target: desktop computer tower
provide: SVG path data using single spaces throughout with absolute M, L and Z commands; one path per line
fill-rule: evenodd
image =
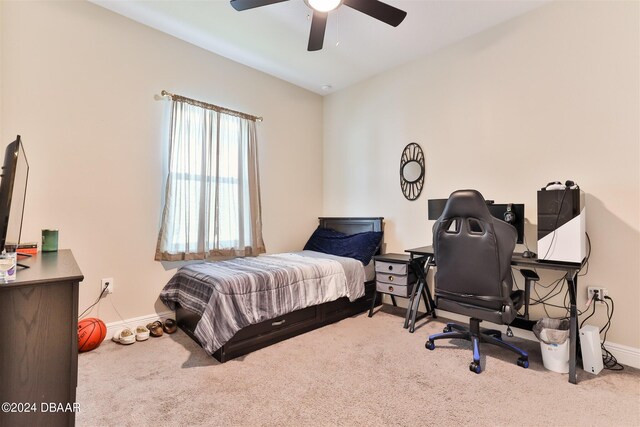
M 590 325 L 586 325 L 580 329 L 580 340 L 583 365 L 584 370 L 593 374 L 598 374 L 603 368 L 603 361 L 599 330 L 597 327 Z
M 585 211 L 584 192 L 578 188 L 572 189 L 566 188 L 561 190 L 541 190 L 537 192 L 538 228 L 538 238 L 537 253 L 539 261 L 582 263 L 586 255 Z

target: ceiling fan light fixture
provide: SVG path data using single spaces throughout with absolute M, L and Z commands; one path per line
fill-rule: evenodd
M 313 13 L 306 16 L 311 19 L 311 25 L 307 50 L 311 52 L 321 50 L 323 46 L 328 17 L 330 12 L 344 4 L 344 5 L 394 27 L 396 27 L 403 21 L 407 14 L 405 11 L 401 10 L 379 0 L 304 0 L 305 4 L 312 9 Z M 232 7 L 239 11 L 256 8 L 273 4 L 284 2 L 289 0 L 230 0 Z
M 306 4 L 313 9 L 319 12 L 330 12 L 338 7 L 342 4 L 343 0 L 305 0 Z

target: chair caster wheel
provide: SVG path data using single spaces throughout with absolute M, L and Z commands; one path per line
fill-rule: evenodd
M 469 366 L 470 371 L 475 372 L 473 373 L 480 374 L 481 372 L 481 368 L 479 363 L 474 361 L 475 362 L 471 362 Z
M 529 367 L 529 363 L 528 359 L 522 358 L 522 357 L 517 360 L 517 365 L 526 369 L 527 368 Z
M 443 328 L 443 333 L 447 333 L 452 331 L 450 330 L 452 330 L 450 326 L 449 327 L 448 325 Z
M 433 341 L 430 340 L 426 342 L 425 347 L 425 348 L 429 350 L 433 350 L 435 349 L 435 345 Z

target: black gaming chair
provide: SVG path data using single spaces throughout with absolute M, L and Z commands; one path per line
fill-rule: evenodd
M 473 360 L 468 368 L 475 373 L 481 373 L 479 342 L 484 342 L 500 346 L 519 354 L 518 365 L 527 368 L 529 364 L 526 352 L 502 340 L 501 332 L 497 330 L 480 330 L 480 322 L 484 320 L 499 324 L 510 325 L 524 301 L 522 290 L 512 291 L 511 259 L 517 238 L 517 232 L 513 226 L 495 218 L 490 214 L 483 196 L 476 190 L 460 190 L 451 194 L 442 214 L 433 226 L 433 241 L 437 270 L 435 276 L 436 308 L 470 317 L 469 328 L 449 322 L 442 333 L 430 335 L 425 347 L 433 351 L 436 339 L 457 338 L 469 340 L 473 342 Z

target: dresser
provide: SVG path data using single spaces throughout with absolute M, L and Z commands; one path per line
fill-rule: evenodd
M 62 250 L 55 252 L 39 253 L 31 258 L 20 258 L 19 262 L 31 268 L 18 268 L 16 282 L 0 283 L 0 402 L 3 406 L 0 412 L 0 427 L 11 426 L 73 426 L 75 422 L 77 371 L 78 354 L 77 347 L 78 286 L 84 278 L 70 250 Z

